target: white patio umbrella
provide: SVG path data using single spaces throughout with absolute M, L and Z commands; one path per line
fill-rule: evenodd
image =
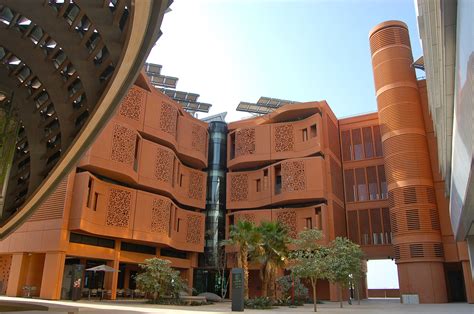
M 86 271 L 93 271 L 94 273 L 99 272 L 120 272 L 120 270 L 117 270 L 112 267 L 111 267 L 107 265 L 103 264 L 98 266 L 97 266 L 86 269 Z M 102 294 L 100 299 L 104 298 L 103 297 L 103 291 L 102 289 Z M 90 299 L 90 289 L 89 292 L 88 299 Z
M 111 267 L 107 265 L 103 264 L 104 265 L 101 265 L 86 269 L 86 271 L 91 271 L 95 272 L 99 271 L 108 272 L 120 272 L 120 270 L 117 270 L 112 267 Z

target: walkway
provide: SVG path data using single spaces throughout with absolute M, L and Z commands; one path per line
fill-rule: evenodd
M 229 302 L 219 303 L 202 306 L 175 306 L 153 305 L 146 304 L 133 301 L 109 301 L 99 302 L 81 301 L 77 302 L 65 301 L 49 301 L 34 299 L 36 303 L 42 302 L 52 304 L 68 305 L 81 308 L 79 314 L 102 313 L 120 314 L 125 313 L 152 313 L 175 314 L 196 314 L 196 312 L 215 313 L 229 313 L 231 306 Z M 347 314 L 358 313 L 442 313 L 470 314 L 474 313 L 474 305 L 464 303 L 444 304 L 404 305 L 400 304 L 397 299 L 372 299 L 370 300 L 362 301 L 360 305 L 349 305 L 345 301 L 343 310 L 339 308 L 339 303 L 329 302 L 318 305 L 318 313 L 327 313 L 336 314 L 343 313 Z M 303 307 L 298 307 L 293 309 L 286 307 L 281 307 L 270 310 L 245 310 L 245 313 L 257 313 L 262 314 L 269 313 L 309 313 L 313 311 L 312 305 L 306 305 Z M 0 297 L 0 300 L 16 300 L 26 302 L 32 302 L 32 299 Z

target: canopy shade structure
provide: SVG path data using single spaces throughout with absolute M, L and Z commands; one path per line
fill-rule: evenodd
M 120 272 L 120 271 L 113 268 L 104 264 L 102 265 L 101 265 L 86 269 L 86 271 L 91 271 L 96 272 L 100 271 L 105 272 Z
M 172 0 L 135 1 L 131 0 L 105 0 L 101 1 L 71 0 L 58 1 L 54 0 L 0 0 L 0 80 L 1 106 L 6 103 L 11 118 L 16 121 L 17 129 L 12 160 L 2 157 L 2 163 L 8 163 L 8 174 L 0 184 L 0 238 L 4 238 L 28 218 L 75 164 L 117 108 L 122 98 L 136 79 L 152 47 L 161 34 L 160 27 L 165 12 Z

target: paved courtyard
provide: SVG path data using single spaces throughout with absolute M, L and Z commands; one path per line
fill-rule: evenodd
M 0 297 L 0 300 L 12 300 L 26 302 L 33 302 L 45 304 L 68 305 L 80 308 L 80 314 L 99 313 L 152 313 L 183 314 L 200 312 L 209 313 L 226 313 L 231 312 L 231 303 L 225 302 L 202 306 L 174 306 L 152 305 L 131 301 L 109 301 L 101 302 L 81 301 L 77 302 L 65 301 L 49 301 L 33 299 Z M 360 305 L 349 305 L 345 301 L 343 310 L 339 308 L 339 303 L 329 302 L 318 305 L 318 312 L 321 313 L 423 313 L 454 313 L 458 314 L 467 313 L 471 314 L 474 313 L 474 305 L 464 303 L 442 304 L 406 305 L 400 304 L 398 299 L 373 299 L 362 301 Z M 245 310 L 246 313 L 299 313 L 305 312 L 310 313 L 313 309 L 312 305 L 306 305 L 298 308 L 279 307 L 269 310 Z M 43 312 L 23 312 L 26 313 L 45 313 Z M 0 313 L 7 313 L 2 311 L 0 307 Z

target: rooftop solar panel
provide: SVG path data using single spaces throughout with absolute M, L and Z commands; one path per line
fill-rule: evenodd
M 236 109 L 238 111 L 251 113 L 258 114 L 265 114 L 269 113 L 282 106 L 287 104 L 298 103 L 293 101 L 274 98 L 266 97 L 260 97 L 257 103 L 240 102 Z

